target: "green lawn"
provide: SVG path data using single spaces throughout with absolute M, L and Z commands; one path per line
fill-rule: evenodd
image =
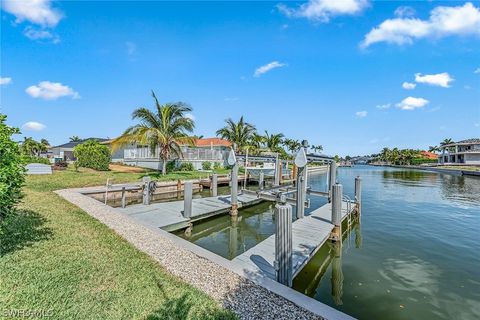
M 235 317 L 229 312 L 222 309 L 211 298 L 164 271 L 162 267 L 103 225 L 78 208 L 53 193 L 55 189 L 105 184 L 107 178 L 114 178 L 113 182 L 137 181 L 143 175 L 138 173 L 90 172 L 78 172 L 68 170 L 61 172 L 56 172 L 51 176 L 28 176 L 25 188 L 25 197 L 17 215 L 8 217 L 0 223 L 0 319 L 9 310 L 34 310 L 47 313 L 51 319 L 229 319 Z M 160 179 L 194 178 L 199 173 L 178 173 Z

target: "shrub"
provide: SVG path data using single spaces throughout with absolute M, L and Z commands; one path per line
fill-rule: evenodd
M 76 166 L 79 167 L 89 168 L 101 171 L 107 171 L 111 160 L 109 148 L 105 145 L 100 144 L 98 141 L 90 140 L 78 145 L 74 149 L 74 155 L 77 159 L 77 162 Z
M 55 170 L 65 170 L 68 166 L 68 162 L 67 162 L 63 160 L 57 160 L 59 161 L 55 161 L 53 168 Z M 78 170 L 78 164 L 76 160 L 74 164 L 75 165 L 75 169 Z
M 193 164 L 189 162 L 185 162 L 181 163 L 181 164 L 179 168 L 179 171 L 193 171 L 194 169 Z
M 213 165 L 213 169 L 216 170 L 222 169 L 223 167 L 221 163 L 217 162 L 216 161 Z
M 51 164 L 49 159 L 47 158 L 40 157 L 34 156 L 23 156 L 22 159 L 24 164 L 36 163 L 47 164 L 47 165 Z
M 212 166 L 211 162 L 207 161 L 203 161 L 205 162 L 202 162 L 202 169 L 205 170 L 211 170 Z
M 18 144 L 11 140 L 11 135 L 20 133 L 19 129 L 10 127 L 5 124 L 6 115 L 0 113 L 0 217 L 3 217 L 12 212 L 15 208 L 15 206 L 22 197 L 21 190 L 24 180 L 25 170 L 23 160 L 20 154 L 20 150 Z
M 168 161 L 166 167 L 166 171 L 169 172 L 175 171 L 176 167 L 176 162 L 174 161 Z

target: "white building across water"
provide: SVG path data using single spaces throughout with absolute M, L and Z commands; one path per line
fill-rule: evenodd
M 460 141 L 446 145 L 441 146 L 441 154 L 438 159 L 440 164 L 452 164 L 475 165 L 480 165 L 480 138 L 474 138 Z
M 226 140 L 218 138 L 203 138 L 196 140 L 194 145 L 182 145 L 181 148 L 183 154 L 183 158 L 176 158 L 172 156 L 171 160 L 175 160 L 179 166 L 182 162 L 188 162 L 192 163 L 195 169 L 201 169 L 203 162 L 219 163 L 219 164 L 223 165 L 230 149 L 231 143 Z M 112 154 L 112 162 L 121 162 L 128 165 L 132 165 L 146 168 L 157 169 L 161 168 L 162 164 L 159 158 L 159 151 L 157 148 L 156 152 L 152 152 L 151 148 L 146 145 L 132 145 L 121 149 Z

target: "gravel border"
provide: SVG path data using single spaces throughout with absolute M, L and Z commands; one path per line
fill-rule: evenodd
M 162 230 L 151 229 L 140 224 L 127 216 L 120 214 L 112 208 L 96 200 L 80 193 L 83 189 L 67 189 L 54 191 L 68 201 L 78 206 L 90 215 L 106 225 L 141 251 L 147 254 L 160 264 L 169 272 L 214 298 L 219 304 L 235 313 L 241 319 L 354 319 L 349 316 L 319 302 L 303 295 L 268 278 L 259 278 L 254 275 L 245 274 L 242 270 L 238 270 L 229 260 L 225 259 Z

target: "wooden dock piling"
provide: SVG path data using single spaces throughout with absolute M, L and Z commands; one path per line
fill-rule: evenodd
M 290 287 L 292 286 L 293 274 L 292 245 L 292 205 L 279 203 L 275 207 L 275 223 L 276 227 L 275 240 L 275 265 L 277 281 L 285 285 Z
M 145 205 L 149 205 L 150 203 L 150 186 L 151 178 L 147 176 L 148 177 L 143 177 L 143 204 Z
M 330 162 L 329 171 L 328 183 L 329 187 L 328 191 L 329 193 L 329 202 L 332 202 L 332 191 L 333 187 L 336 183 L 336 172 L 337 166 L 335 161 L 332 161 Z
M 188 181 L 184 182 L 184 208 L 183 217 L 186 218 L 191 218 L 192 214 L 193 191 L 193 185 L 191 181 Z
M 126 188 L 124 187 L 122 187 L 121 198 L 121 207 L 124 208 L 126 207 Z
M 357 176 L 355 179 L 355 195 L 356 209 L 356 213 L 359 217 L 361 214 L 361 180 L 360 176 Z
M 232 149 L 231 154 L 231 160 L 232 164 L 231 175 L 231 208 L 230 213 L 233 217 L 234 216 L 238 215 L 238 203 L 237 199 L 238 195 L 238 176 L 239 166 L 236 160 L 235 154 L 234 153 Z
M 264 179 L 264 172 L 262 171 L 260 171 L 259 176 L 259 189 L 262 190 L 264 189 L 264 184 L 265 186 Z
M 211 177 L 211 192 L 212 196 L 217 196 L 218 192 L 218 175 L 214 173 Z
M 331 237 L 333 241 L 342 241 L 342 232 L 341 228 L 342 214 L 341 210 L 342 208 L 343 186 L 337 183 L 337 184 L 333 185 L 332 192 L 332 217 L 331 221 L 334 226 Z

